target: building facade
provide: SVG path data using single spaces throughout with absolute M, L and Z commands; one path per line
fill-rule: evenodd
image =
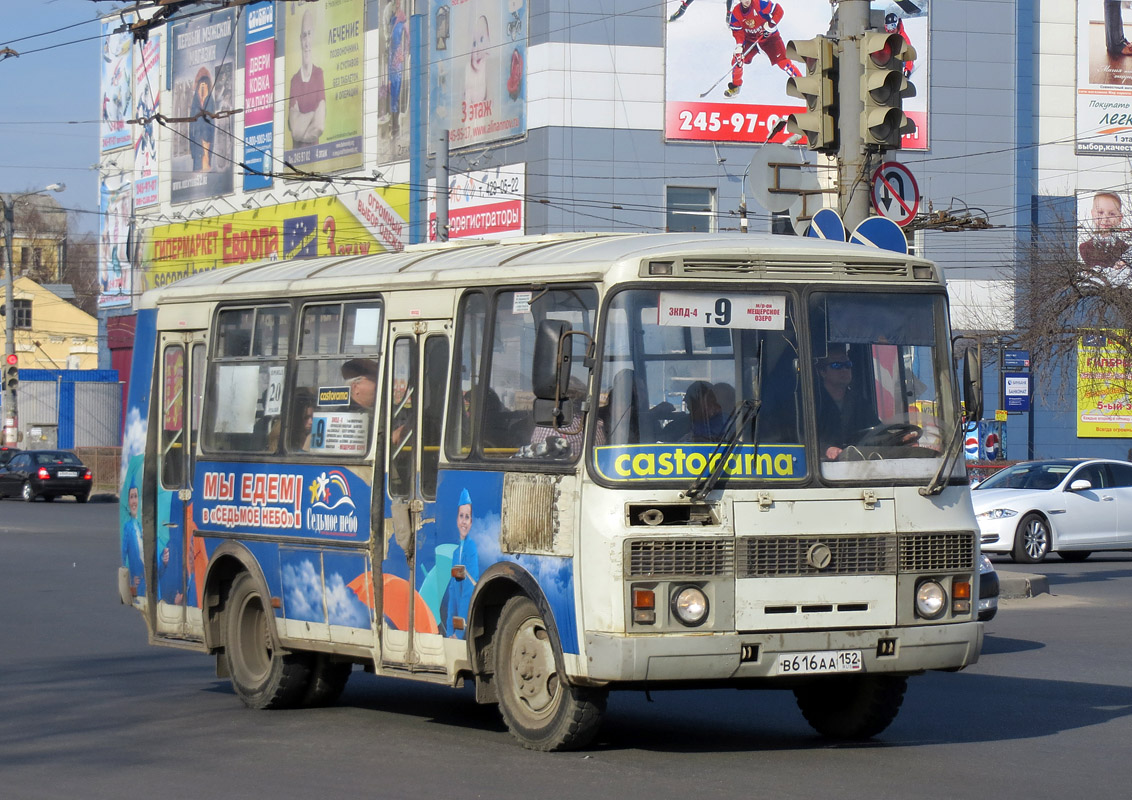
M 100 236 L 101 322 L 105 331 L 127 331 L 140 292 L 190 274 L 265 258 L 296 258 L 393 250 L 434 237 L 436 176 L 449 184 L 449 236 L 506 236 L 592 230 L 787 230 L 799 207 L 773 213 L 755 201 L 764 188 L 756 161 L 762 143 L 787 139 L 775 124 L 800 105 L 784 92 L 789 69 L 771 36 L 752 47 L 728 17 L 741 3 L 613 0 L 319 0 L 313 3 L 269 2 L 210 10 L 186 7 L 158 25 L 134 20 L 146 38 L 136 42 L 117 16 L 104 21 L 101 152 L 103 221 Z M 1128 155 L 1082 145 L 1084 131 L 1106 126 L 1084 118 L 1080 66 L 1106 15 L 1104 0 L 947 0 L 872 1 L 873 23 L 904 32 L 918 53 L 907 69 L 917 95 L 904 104 L 918 131 L 884 159 L 903 163 L 915 177 L 920 214 L 908 228 L 914 250 L 944 266 L 952 299 L 952 328 L 976 335 L 987 358 L 988 409 L 1005 408 L 999 354 L 1016 327 L 1015 277 L 1028 263 L 1034 230 L 1051 198 L 1074 214 L 1100 190 L 1127 186 Z M 1034 398 L 1034 411 L 1007 414 L 1007 455 L 1125 455 L 1132 429 L 1099 436 L 1080 435 L 1077 406 L 1048 394 Z M 829 0 L 780 0 L 777 26 L 781 42 L 824 34 L 832 27 Z M 800 151 L 821 184 L 829 185 L 827 161 Z M 855 181 L 853 191 L 869 192 L 880 157 Z M 116 336 L 114 364 L 128 358 L 128 336 Z M 1112 84 L 1105 103 L 1123 91 Z

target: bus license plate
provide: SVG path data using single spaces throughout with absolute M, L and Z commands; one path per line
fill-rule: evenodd
M 777 657 L 777 675 L 846 672 L 862 671 L 861 650 L 844 650 L 840 651 L 820 651 L 782 654 Z

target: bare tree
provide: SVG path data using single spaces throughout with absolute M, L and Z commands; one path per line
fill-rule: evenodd
M 67 259 L 62 281 L 71 285 L 75 294 L 72 303 L 91 315 L 97 315 L 100 288 L 98 277 L 98 247 L 97 236 L 92 233 L 84 233 L 70 236 L 67 249 Z
M 41 284 L 61 282 L 67 256 L 67 240 L 68 226 L 67 213 L 52 196 L 40 193 L 13 194 L 8 198 L 13 204 L 13 263 L 15 276 L 25 276 Z
M 1064 401 L 1069 392 L 1095 393 L 1097 397 L 1117 395 L 1132 396 L 1132 265 L 1124 264 L 1123 249 L 1127 246 L 1132 261 L 1132 245 L 1125 245 L 1119 236 L 1109 237 L 1104 247 L 1111 251 L 1102 258 L 1090 257 L 1088 265 L 1081 259 L 1082 253 L 1092 256 L 1093 239 L 1080 245 L 1076 220 L 1061 218 L 1034 231 L 1025 262 L 1016 272 L 1017 323 L 1012 345 L 1029 350 L 1034 363 L 1041 364 L 1044 388 L 1056 385 L 1058 399 Z M 1084 341 L 1086 362 L 1078 367 L 1078 352 Z

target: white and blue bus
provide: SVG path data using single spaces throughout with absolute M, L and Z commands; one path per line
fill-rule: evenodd
M 477 701 L 497 704 L 510 730 L 526 747 L 548 750 L 583 746 L 596 735 L 609 690 L 709 686 L 791 688 L 810 725 L 831 738 L 866 738 L 880 733 L 897 715 L 910 674 L 962 668 L 977 661 L 983 632 L 976 618 L 978 538 L 962 461 L 960 399 L 950 345 L 946 290 L 938 267 L 921 259 L 855 246 L 771 235 L 573 234 L 409 247 L 403 253 L 262 263 L 202 273 L 144 295 L 139 310 L 122 466 L 120 596 L 143 614 L 150 640 L 217 655 L 217 671 L 250 708 L 290 707 L 334 702 L 353 669 L 456 686 L 474 680 Z

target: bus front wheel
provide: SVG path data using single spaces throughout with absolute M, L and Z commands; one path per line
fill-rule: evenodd
M 259 709 L 292 707 L 302 701 L 310 680 L 310 661 L 305 655 L 282 652 L 277 646 L 270 627 L 274 620 L 251 575 L 242 571 L 233 582 L 225 611 L 225 656 L 232 685 L 238 697 L 248 708 Z
M 580 748 L 591 742 L 598 730 L 605 709 L 606 691 L 572 686 L 561 672 L 561 660 L 554 642 L 534 602 L 523 595 L 510 598 L 502 610 L 494 641 L 495 661 L 495 677 L 501 714 L 512 734 L 528 749 L 550 751 Z
M 907 681 L 905 676 L 877 675 L 826 677 L 794 689 L 796 701 L 806 720 L 818 733 L 829 738 L 845 740 L 862 740 L 874 737 L 887 728 L 896 717 L 904 697 Z

